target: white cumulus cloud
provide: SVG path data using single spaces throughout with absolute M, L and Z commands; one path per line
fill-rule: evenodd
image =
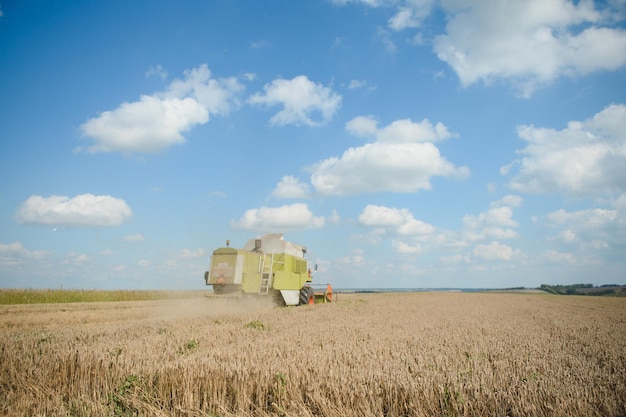
M 479 244 L 475 247 L 473 251 L 473 255 L 477 258 L 490 261 L 497 260 L 511 260 L 520 251 L 514 250 L 509 246 L 501 243 L 494 241 L 488 244 Z
M 358 219 L 359 224 L 370 227 L 389 228 L 399 235 L 412 236 L 428 235 L 434 233 L 435 228 L 429 224 L 416 219 L 408 209 L 404 208 L 400 209 L 370 204 L 364 208 Z
M 596 10 L 592 1 L 573 2 L 566 0 L 516 0 L 503 2 L 496 0 L 476 0 L 468 3 L 442 2 L 443 7 L 448 16 L 445 34 L 437 36 L 434 41 L 434 49 L 440 59 L 448 63 L 456 73 L 464 87 L 479 81 L 490 83 L 499 79 L 514 82 L 522 96 L 530 96 L 537 87 L 550 82 L 563 75 L 579 75 L 601 70 L 614 70 L 626 64 L 626 32 L 621 28 L 611 27 L 612 21 L 621 18 L 609 9 Z
M 40 260 L 50 255 L 47 251 L 33 251 L 26 248 L 18 241 L 6 244 L 0 242 L 0 266 L 17 266 L 35 260 Z
M 93 153 L 101 152 L 144 153 L 157 152 L 175 144 L 179 144 L 185 141 L 183 134 L 196 125 L 208 122 L 211 114 L 227 114 L 230 108 L 237 105 L 237 94 L 245 88 L 235 78 L 221 79 L 213 79 L 207 65 L 206 64 L 184 72 L 185 78 L 173 80 L 167 91 L 150 95 L 142 95 L 138 101 L 123 103 L 115 109 L 103 112 L 98 116 L 89 120 L 80 126 L 80 131 L 83 137 L 93 140 L 93 144 L 85 148 L 79 147 L 75 150 Z
M 273 191 L 272 195 L 279 198 L 292 198 L 290 199 L 306 198 L 310 197 L 311 192 L 309 185 L 300 181 L 300 180 L 293 176 L 288 175 L 283 177 L 277 185 L 276 189 Z
M 76 227 L 84 226 L 97 227 L 117 226 L 130 219 L 132 212 L 130 208 L 124 200 L 106 195 L 83 194 L 72 198 L 65 196 L 55 196 L 45 197 L 34 195 L 30 197 L 18 207 L 15 216 L 17 222 L 23 224 L 31 224 Z
M 392 208 L 370 204 L 366 206 L 358 218 L 359 223 L 366 226 L 398 227 L 409 219 L 413 217 L 409 210 Z
M 355 267 L 364 266 L 366 259 L 363 250 L 359 249 L 354 249 L 350 255 L 338 259 L 336 263 L 351 267 Z
M 548 228 L 555 230 L 555 235 L 550 240 L 559 242 L 568 247 L 575 245 L 582 250 L 602 250 L 610 248 L 621 248 L 626 247 L 626 210 L 620 206 L 623 195 L 612 203 L 613 208 L 592 208 L 575 211 L 568 211 L 561 209 L 551 212 L 543 219 Z
M 346 123 L 346 131 L 355 136 L 360 137 L 371 137 L 375 136 L 378 131 L 378 126 L 377 128 L 378 121 L 372 116 L 357 116 Z
M 477 215 L 465 215 L 463 218 L 464 229 L 461 234 L 462 238 L 467 241 L 477 241 L 487 239 L 511 239 L 519 237 L 517 233 L 513 228 L 519 227 L 519 223 L 513 219 L 513 208 L 520 206 L 522 202 L 522 198 L 514 195 L 507 195 L 501 199 L 493 202 L 488 210 Z
M 417 28 L 421 26 L 423 20 L 430 15 L 435 0 L 408 0 L 410 1 L 401 2 L 397 10 L 395 15 L 388 20 L 388 27 L 395 31 L 399 31 L 410 28 Z
M 334 116 L 340 107 L 342 98 L 330 88 L 311 81 L 303 74 L 290 80 L 282 79 L 277 79 L 264 86 L 264 93 L 256 93 L 248 99 L 248 103 L 269 106 L 283 106 L 281 110 L 269 120 L 272 125 L 284 126 L 289 124 L 311 126 L 319 126 L 328 123 Z
M 524 125 L 517 128 L 518 136 L 527 143 L 526 147 L 518 152 L 522 158 L 502 170 L 504 174 L 520 167 L 510 182 L 511 188 L 517 191 L 540 194 L 557 192 L 575 195 L 600 195 L 608 193 L 622 193 L 626 191 L 626 109 L 624 104 L 615 104 L 607 107 L 588 120 L 569 122 L 566 128 L 559 130 Z
M 196 100 L 189 98 L 182 99 L 174 98 L 161 99 L 153 96 L 142 96 L 139 101 L 121 104 L 116 110 L 102 112 L 97 118 L 91 119 L 81 126 L 83 136 L 94 139 L 96 143 L 84 150 L 91 153 L 119 151 L 124 153 L 139 152 L 155 152 L 174 144 L 178 144 L 185 141 L 182 133 L 190 129 L 193 125 L 207 122 L 209 117 L 207 110 L 200 105 Z
M 325 222 L 324 217 L 315 217 L 306 204 L 299 203 L 272 208 L 273 207 L 263 207 L 247 210 L 239 220 L 231 222 L 232 226 L 239 229 L 267 231 L 276 231 L 300 229 L 320 228 L 324 226 Z
M 387 27 L 395 32 L 414 30 L 413 43 L 423 45 L 425 36 L 420 30 L 436 8 L 441 11 L 446 22 L 445 31 L 434 36 L 432 42 L 434 52 L 455 71 L 464 87 L 481 81 L 486 84 L 502 81 L 511 83 L 522 97 L 530 97 L 536 89 L 551 82 L 560 77 L 583 75 L 598 71 L 618 69 L 626 64 L 626 31 L 623 27 L 624 15 L 624 2 L 620 0 L 604 2 L 565 0 L 474 0 L 470 1 L 448 0 L 332 0 L 336 5 L 358 4 L 370 7 L 386 7 L 392 9 L 393 16 L 387 20 Z M 378 35 L 389 51 L 395 51 L 396 47 L 388 32 L 379 27 Z
M 69 252 L 61 262 L 64 265 L 79 265 L 91 260 L 91 259 L 92 258 L 87 255 L 73 252 Z
M 518 223 L 512 219 L 513 212 L 511 208 L 506 206 L 502 206 L 500 207 L 495 207 L 491 208 L 486 212 L 481 213 L 477 216 L 468 215 L 464 216 L 463 221 L 466 227 L 474 229 L 479 227 L 490 226 L 518 227 Z
M 465 167 L 457 167 L 442 156 L 433 142 L 446 139 L 454 136 L 443 123 L 433 124 L 426 119 L 416 124 L 409 119 L 398 120 L 382 128 L 377 128 L 377 122 L 373 116 L 359 116 L 346 123 L 346 131 L 357 136 L 374 138 L 375 142 L 347 149 L 341 157 L 332 157 L 318 163 L 312 167 L 311 183 L 320 194 L 333 195 L 368 193 L 386 191 L 408 193 L 431 188 L 430 177 L 435 176 L 462 178 L 469 176 L 469 169 Z
M 491 203 L 492 208 L 493 207 L 502 207 L 504 206 L 513 208 L 518 207 L 520 206 L 523 200 L 520 196 L 512 195 L 507 195 L 501 199 Z
M 395 13 L 392 17 L 388 19 L 388 27 L 395 31 L 399 31 L 410 28 L 418 28 L 422 23 L 422 21 L 430 15 L 435 2 L 434 0 L 330 0 L 337 5 L 344 6 L 351 3 L 360 4 L 374 8 L 383 6 L 395 8 Z
M 398 253 L 405 254 L 416 254 L 422 252 L 422 247 L 418 244 L 410 245 L 405 242 L 397 240 L 393 240 L 392 245 L 393 249 Z
M 457 136 L 449 132 L 447 127 L 441 123 L 433 125 L 427 118 L 418 123 L 414 122 L 409 119 L 395 120 L 389 125 L 381 129 L 377 133 L 377 139 L 383 142 L 396 143 L 427 142 L 434 142 L 443 140 Z

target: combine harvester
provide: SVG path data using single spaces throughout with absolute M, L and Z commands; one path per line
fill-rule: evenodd
M 219 248 L 213 251 L 209 269 L 204 275 L 206 285 L 212 285 L 215 294 L 256 294 L 264 296 L 270 295 L 280 305 L 298 305 L 331 302 L 333 298 L 332 285 L 326 284 L 320 288 L 311 284 L 312 280 L 311 271 L 305 258 L 306 248 L 300 245 L 285 241 L 282 234 L 268 234 L 256 239 L 250 239 L 242 249 L 235 249 L 230 247 L 230 242 L 226 240 L 226 247 Z

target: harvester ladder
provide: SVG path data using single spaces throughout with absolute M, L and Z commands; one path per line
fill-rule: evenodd
M 272 279 L 274 268 L 274 264 L 284 264 L 284 261 L 280 261 L 276 255 L 274 251 L 271 254 L 265 253 L 260 257 L 261 264 L 259 270 L 261 273 L 261 277 L 259 289 L 258 294 L 268 294 L 270 288 L 272 284 Z
M 274 252 L 270 253 L 272 254 L 265 253 L 262 255 L 260 268 L 261 276 L 260 284 L 258 294 L 268 294 L 269 290 L 271 286 L 271 280 L 273 268 L 274 258 Z

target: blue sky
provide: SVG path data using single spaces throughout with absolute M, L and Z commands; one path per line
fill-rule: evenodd
M 563 0 L 385 0 L 122 2 L 0 1 L 0 287 L 50 288 L 202 289 L 211 251 L 229 239 L 236 248 L 264 232 L 285 233 L 285 239 L 307 246 L 311 261 L 319 265 L 315 279 L 338 287 L 504 287 L 567 283 L 626 284 L 626 4 L 623 0 L 570 2 Z

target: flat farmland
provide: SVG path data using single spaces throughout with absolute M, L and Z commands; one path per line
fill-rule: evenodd
M 202 295 L 190 299 L 125 302 L 18 305 L 0 305 L 0 414 L 14 416 L 446 416 L 626 416 L 626 299 L 530 294 L 462 293 L 415 293 L 340 294 L 336 303 L 297 307 L 275 307 L 263 300 L 207 297 Z

